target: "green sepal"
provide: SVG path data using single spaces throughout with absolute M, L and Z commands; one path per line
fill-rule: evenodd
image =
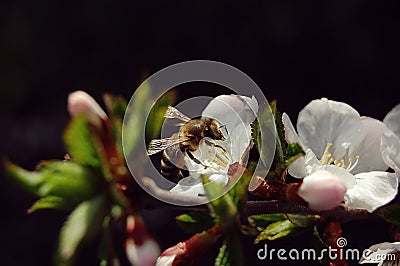
M 79 249 L 86 243 L 93 239 L 101 232 L 103 221 L 107 213 L 108 205 L 106 198 L 102 195 L 96 197 L 81 203 L 77 206 L 69 216 L 61 229 L 59 237 L 59 242 L 56 257 L 56 265 L 61 266 L 72 266 L 79 253 Z
M 190 233 L 199 233 L 207 230 L 213 226 L 214 226 L 215 222 L 215 220 L 209 213 L 205 212 L 190 212 L 192 213 L 183 214 L 176 217 L 176 221 L 177 223 L 185 232 Z

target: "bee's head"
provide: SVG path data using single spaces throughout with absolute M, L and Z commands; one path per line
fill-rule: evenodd
M 214 119 L 210 119 L 206 121 L 206 124 L 204 128 L 204 136 L 216 140 L 220 140 L 224 141 L 225 139 L 225 138 L 221 130 L 221 128 L 218 124 Z

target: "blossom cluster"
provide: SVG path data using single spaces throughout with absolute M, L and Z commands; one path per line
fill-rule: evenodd
M 162 252 L 154 236 L 148 231 L 140 212 L 149 195 L 144 193 L 129 171 L 122 150 L 121 129 L 127 104 L 123 99 L 109 95 L 105 97 L 107 114 L 87 92 L 77 91 L 69 95 L 67 108 L 72 118 L 64 137 L 68 154 L 63 161 L 43 161 L 35 171 L 29 172 L 11 163 L 6 163 L 6 169 L 18 183 L 41 198 L 29 210 L 52 208 L 72 210 L 71 214 L 61 231 L 58 257 L 61 265 L 72 265 L 78 248 L 88 235 L 97 234 L 103 229 L 106 233 L 112 221 L 122 221 L 125 232 L 124 244 L 126 257 L 132 265 L 193 265 L 223 236 L 224 241 L 215 265 L 225 265 L 222 261 L 240 260 L 239 232 L 256 236 L 255 243 L 264 240 L 272 240 L 289 235 L 299 229 L 313 225 L 320 231 L 325 245 L 335 245 L 337 239 L 341 237 L 340 219 L 322 219 L 323 213 L 341 208 L 347 211 L 361 211 L 368 214 L 376 214 L 392 204 L 398 194 L 398 186 L 400 175 L 400 104 L 392 109 L 382 121 L 361 115 L 348 104 L 324 98 L 313 100 L 300 111 L 295 127 L 287 114 L 277 112 L 272 104 L 267 109 L 275 120 L 270 122 L 276 134 L 276 150 L 270 170 L 264 177 L 255 171 L 251 155 L 261 156 L 258 128 L 265 110 L 253 96 L 235 95 L 221 95 L 212 99 L 202 112 L 201 119 L 213 119 L 225 130 L 223 138 L 214 139 L 205 134 L 199 142 L 197 149 L 188 153 L 180 146 L 188 176 L 184 177 L 170 190 L 160 189 L 150 177 L 140 176 L 142 183 L 151 184 L 156 192 L 163 197 L 181 197 L 197 203 L 200 198 L 208 199 L 209 213 L 177 217 L 178 221 L 195 224 L 201 228 L 190 238 Z M 307 209 L 307 214 L 284 212 L 271 214 L 262 209 L 260 216 L 244 216 L 248 195 L 252 194 L 261 197 L 264 204 L 271 199 Z M 400 253 L 399 242 L 385 243 L 371 246 L 371 256 L 359 263 L 364 263 L 377 254 Z M 106 252 L 104 262 L 118 263 L 116 258 Z M 162 126 L 157 124 L 153 129 L 152 139 L 157 135 Z M 346 265 L 339 261 L 330 265 Z M 394 262 L 380 261 L 380 265 Z M 395 213 L 399 206 L 393 203 Z M 163 113 L 169 108 L 165 104 Z M 134 130 L 138 128 L 134 119 Z M 393 224 L 400 224 L 396 218 Z

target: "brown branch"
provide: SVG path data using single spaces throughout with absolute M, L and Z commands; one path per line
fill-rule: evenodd
M 382 218 L 365 210 L 357 209 L 351 209 L 343 205 L 341 205 L 331 210 L 325 211 L 314 211 L 304 206 L 288 202 L 273 200 L 267 200 L 263 201 L 247 201 L 246 216 L 267 213 L 281 213 L 304 214 L 313 214 L 345 222 L 357 220 L 378 220 Z M 207 211 L 208 209 L 207 204 L 206 206 L 207 199 L 203 197 L 196 197 L 188 196 L 172 193 L 170 191 L 159 188 L 155 182 L 151 178 L 143 177 L 143 184 L 159 198 L 166 199 L 170 201 L 174 201 L 176 205 L 169 204 L 157 199 L 150 200 L 150 196 L 141 207 L 150 209 L 157 208 L 168 208 L 176 210 L 189 211 Z

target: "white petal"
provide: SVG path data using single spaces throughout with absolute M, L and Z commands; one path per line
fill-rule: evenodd
M 333 165 L 324 165 L 318 166 L 314 165 L 312 172 L 313 173 L 322 169 L 329 172 L 339 178 L 345 185 L 347 189 L 353 188 L 356 183 L 356 179 L 354 175 L 353 175 L 347 170 L 343 168 Z
M 289 143 L 297 143 L 301 145 L 303 149 L 307 149 L 301 141 L 291 121 L 289 117 L 286 113 L 283 113 L 282 118 L 282 122 L 284 126 L 285 136 L 286 141 Z
M 172 254 L 174 255 L 165 256 L 161 256 L 158 258 L 155 266 L 172 266 L 176 256 L 176 254 Z
M 202 116 L 215 119 L 223 125 L 226 125 L 229 134 L 233 134 L 230 132 L 241 122 L 246 125 L 251 123 L 255 120 L 258 110 L 258 105 L 257 101 L 254 97 L 250 98 L 245 96 L 233 95 L 221 95 L 210 101 L 210 102 L 202 112 Z
M 296 178 L 303 178 L 307 175 L 306 170 L 305 164 L 305 160 L 304 156 L 303 156 L 294 161 L 293 163 L 289 165 L 288 169 L 288 173 L 292 176 Z
M 360 260 L 359 264 L 373 263 L 377 263 L 381 262 L 379 265 L 382 263 L 382 259 L 384 255 L 398 252 L 400 247 L 400 242 L 388 243 L 390 242 L 384 242 L 382 243 L 376 244 L 368 248 L 368 249 L 371 253 L 369 254 L 367 253 L 368 256 L 364 257 Z
M 240 162 L 243 155 L 252 139 L 251 134 L 251 127 L 250 125 L 244 126 L 244 124 L 239 124 L 234 130 L 235 134 L 233 134 L 230 138 L 231 144 L 230 142 L 231 153 L 230 151 L 232 162 L 230 163 Z
M 362 173 L 355 175 L 356 179 L 356 185 L 352 188 L 347 191 L 345 198 L 345 202 L 349 207 L 359 209 L 365 209 L 371 212 L 380 207 L 390 202 L 396 196 L 398 188 L 398 178 L 396 174 L 387 172 L 373 171 L 374 172 Z
M 381 144 L 382 157 L 386 164 L 393 169 L 398 173 L 400 173 L 400 139 L 393 133 L 386 133 L 382 135 Z
M 135 244 L 135 242 L 131 239 L 126 240 L 126 253 L 129 260 L 132 265 L 143 266 L 151 266 L 155 264 L 157 259 L 161 252 L 161 251 L 157 243 L 153 239 L 147 238 L 140 246 Z
M 354 143 L 354 147 L 350 155 L 354 160 L 355 156 L 359 154 L 360 158 L 355 168 L 351 172 L 355 174 L 363 172 L 376 171 L 384 171 L 388 168 L 386 164 L 382 158 L 382 154 L 380 149 L 381 141 L 381 137 L 383 133 L 390 133 L 392 130 L 388 129 L 384 123 L 378 120 L 368 117 L 361 117 L 362 127 L 362 132 L 359 138 L 357 143 Z
M 204 188 L 202 183 L 200 179 L 190 176 L 189 176 L 180 180 L 178 184 L 169 191 L 173 193 L 178 193 L 183 195 L 192 196 L 204 195 Z
M 359 113 L 353 108 L 345 103 L 333 101 L 323 98 L 320 100 L 314 100 L 305 107 L 299 114 L 297 126 L 299 136 L 305 146 L 312 149 L 319 159 L 321 158 L 328 143 L 334 143 L 332 154 L 342 155 L 340 153 L 344 154 L 344 149 L 341 147 L 342 143 L 353 143 L 358 136 L 361 130 L 361 123 Z
M 219 184 L 225 185 L 224 186 L 228 184 L 229 178 L 227 174 L 215 173 L 213 174 L 212 174 L 207 178 L 211 181 Z
M 400 137 L 400 104 L 399 104 L 393 108 L 386 116 L 383 121 L 384 123 Z
M 314 154 L 311 150 L 312 149 L 307 149 L 306 152 L 305 156 L 299 158 L 295 161 L 288 167 L 288 171 L 290 175 L 296 178 L 302 178 L 306 176 L 307 175 L 311 174 L 312 168 L 316 165 L 321 165 L 321 164 Z

